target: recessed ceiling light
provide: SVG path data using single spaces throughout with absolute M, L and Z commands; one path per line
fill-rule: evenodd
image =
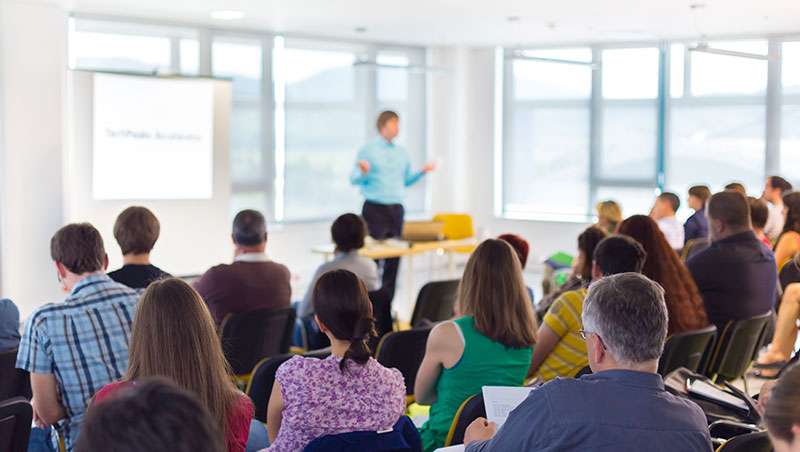
M 511 23 L 520 21 L 520 16 L 509 16 L 507 17 L 506 18 L 507 22 L 511 22 Z
M 359 27 L 354 28 L 354 32 L 357 33 L 365 33 L 367 30 L 367 28 L 363 26 L 359 26 Z
M 234 10 L 215 10 L 210 12 L 210 16 L 212 19 L 219 20 L 236 20 L 244 18 L 244 14 L 242 11 Z

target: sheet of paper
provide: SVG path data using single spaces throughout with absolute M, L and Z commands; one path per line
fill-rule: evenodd
M 714 400 L 748 411 L 748 406 L 744 401 L 715 386 L 701 380 L 695 380 L 689 386 L 689 392 L 700 396 Z
M 498 428 L 505 422 L 510 412 L 513 410 L 526 399 L 532 389 L 531 387 L 514 387 L 484 386 L 482 389 L 486 410 L 488 420 L 496 423 Z
M 465 447 L 463 444 L 459 445 L 458 445 L 440 448 L 437 449 L 433 452 L 461 452 L 465 451 Z

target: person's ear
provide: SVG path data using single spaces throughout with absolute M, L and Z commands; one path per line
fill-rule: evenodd
M 65 266 L 59 262 L 56 261 L 55 264 L 59 280 L 63 280 L 66 278 L 67 274 L 67 270 Z
M 592 261 L 592 278 L 596 280 L 597 279 L 599 279 L 603 277 L 603 275 L 596 261 Z
M 592 334 L 593 339 L 591 341 L 591 347 L 593 348 L 595 360 L 596 363 L 602 363 L 605 359 L 606 351 L 603 346 L 600 337 L 596 334 Z
M 317 324 L 319 328 L 322 333 L 326 333 L 329 331 L 327 327 L 322 323 L 317 315 L 314 315 L 314 320 Z
M 103 269 L 105 272 L 108 268 L 109 264 L 109 259 L 107 254 L 108 253 L 104 254 L 103 265 Z
M 791 430 L 795 438 L 798 438 L 798 435 L 800 435 L 800 425 L 796 424 L 793 424 Z

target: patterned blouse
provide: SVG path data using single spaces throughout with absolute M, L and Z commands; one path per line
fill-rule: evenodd
M 282 365 L 276 373 L 276 380 L 281 384 L 283 403 L 282 421 L 276 441 L 266 450 L 272 452 L 297 451 L 302 449 L 311 441 L 321 436 L 356 431 L 376 431 L 392 427 L 405 411 L 405 384 L 401 373 L 396 369 L 385 368 L 372 358 L 362 367 L 352 361 L 343 374 L 339 368 L 340 357 L 332 356 L 325 359 L 307 358 L 296 356 Z

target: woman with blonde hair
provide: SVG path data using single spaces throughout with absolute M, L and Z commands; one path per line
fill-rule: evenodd
M 458 290 L 458 312 L 462 315 L 451 321 L 441 323 L 434 327 L 428 339 L 424 358 L 417 375 L 415 385 L 415 398 L 418 404 L 431 405 L 429 421 L 420 429 L 425 452 L 443 446 L 451 423 L 458 408 L 465 399 L 481 391 L 483 386 L 517 386 L 523 384 L 530 363 L 537 327 L 530 300 L 522 275 L 520 262 L 511 246 L 502 240 L 490 239 L 480 244 L 468 261 Z
M 95 396 L 95 403 L 99 403 L 140 380 L 149 377 L 165 377 L 196 396 L 202 405 L 207 408 L 225 438 L 228 452 L 244 452 L 246 446 L 254 409 L 249 398 L 236 389 L 209 311 L 201 297 L 191 286 L 178 278 L 169 278 L 151 283 L 139 301 L 132 329 L 127 373 L 122 381 L 106 385 Z
M 596 226 L 610 234 L 614 233 L 618 225 L 622 220 L 622 213 L 621 208 L 618 203 L 612 200 L 606 200 L 598 203 L 596 206 L 598 220 Z

